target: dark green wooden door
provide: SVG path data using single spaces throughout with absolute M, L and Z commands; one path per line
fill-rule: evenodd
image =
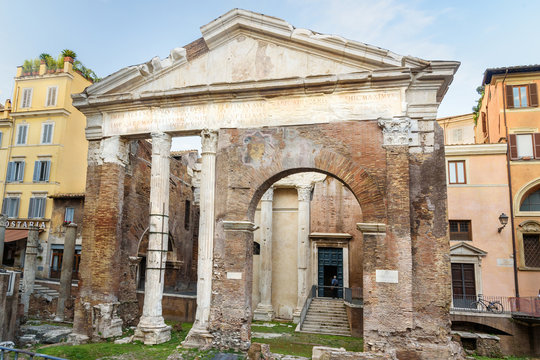
M 318 297 L 332 297 L 331 283 L 333 276 L 337 276 L 339 287 L 343 286 L 343 248 L 328 248 L 320 247 L 318 250 L 318 284 L 319 288 L 318 293 Z M 343 290 L 340 288 L 338 291 L 338 297 L 343 298 Z M 323 286 L 328 286 L 328 288 L 324 288 Z

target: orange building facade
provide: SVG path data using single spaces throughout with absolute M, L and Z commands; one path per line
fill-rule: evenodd
M 516 285 L 515 294 L 524 297 L 537 296 L 540 292 L 540 109 L 538 99 L 538 88 L 540 84 L 540 65 L 531 65 L 501 68 L 486 69 L 483 80 L 484 93 L 475 130 L 476 143 L 492 144 L 501 143 L 507 144 L 508 150 L 506 162 L 508 182 L 510 189 L 508 196 L 511 201 L 509 226 L 512 232 L 515 257 Z

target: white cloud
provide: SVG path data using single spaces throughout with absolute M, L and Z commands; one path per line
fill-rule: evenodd
M 308 15 L 311 28 L 316 31 L 329 32 L 376 46 L 383 47 L 400 54 L 432 58 L 451 58 L 454 51 L 450 46 L 434 41 L 429 30 L 437 27 L 437 19 L 452 10 L 446 9 L 435 11 L 420 9 L 416 2 L 401 2 L 394 0 L 367 1 L 363 0 L 345 0 L 313 1 L 305 0 L 304 16 Z

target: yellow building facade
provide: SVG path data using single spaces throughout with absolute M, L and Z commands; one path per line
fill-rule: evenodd
M 86 162 L 88 145 L 84 135 L 86 119 L 82 114 L 72 106 L 71 95 L 82 91 L 92 83 L 73 69 L 72 59 L 66 57 L 63 68 L 49 71 L 43 61 L 37 74 L 24 74 L 21 66 L 17 70 L 12 101 L 6 103 L 0 123 L 0 188 L 2 192 L 2 214 L 9 216 L 6 234 L 6 247 L 4 253 L 4 265 L 21 266 L 23 261 L 24 245 L 28 227 L 34 225 L 40 228 L 40 245 L 38 257 L 38 276 L 48 277 L 52 268 L 58 265 L 58 258 L 53 259 L 53 248 L 61 249 L 63 244 L 62 227 L 64 221 L 74 221 L 82 218 L 82 202 L 86 181 Z M 66 202 L 61 199 L 79 199 L 74 206 L 68 206 L 63 209 L 54 209 Z M 63 218 L 52 221 L 54 212 L 63 212 Z

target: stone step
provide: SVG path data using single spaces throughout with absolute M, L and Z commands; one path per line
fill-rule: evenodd
M 334 335 L 347 336 L 351 336 L 350 331 L 345 330 L 331 329 L 310 328 L 304 328 L 304 327 L 300 330 L 301 332 L 310 333 L 323 334 Z
M 330 329 L 342 331 L 350 331 L 348 324 L 346 324 L 343 326 L 339 325 L 335 325 L 323 323 L 304 323 L 301 328 L 302 329 L 308 328 L 315 329 Z
M 312 310 L 308 311 L 306 315 L 314 315 L 319 316 L 323 315 L 330 316 L 343 317 L 347 317 L 347 313 L 345 312 L 335 312 L 317 311 L 310 311 Z
M 318 318 L 307 318 L 304 320 L 304 324 L 309 323 L 321 324 L 338 325 L 344 325 L 348 327 L 349 323 L 347 319 L 338 319 Z
M 346 315 L 332 316 L 325 314 L 312 314 L 308 313 L 306 316 L 305 320 L 319 320 L 323 321 L 327 320 L 332 321 L 348 321 L 348 317 Z

